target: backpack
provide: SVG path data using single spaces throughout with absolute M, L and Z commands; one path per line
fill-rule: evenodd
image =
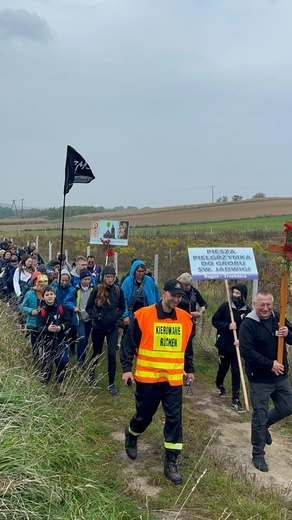
M 46 309 L 45 307 L 42 307 L 40 311 L 42 319 L 46 319 L 47 318 L 47 314 Z M 58 314 L 59 312 L 60 316 L 63 316 L 64 314 L 64 309 L 62 304 L 59 304 L 58 307 Z

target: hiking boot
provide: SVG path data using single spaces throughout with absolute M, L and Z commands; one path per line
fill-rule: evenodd
M 137 457 L 137 444 L 138 436 L 136 436 L 130 433 L 128 428 L 126 428 L 125 431 L 125 449 L 126 453 L 131 460 L 135 460 Z
M 216 384 L 217 389 L 220 397 L 226 397 L 227 395 L 227 393 L 223 385 L 220 385 Z
M 272 438 L 270 433 L 267 427 L 266 434 L 266 443 L 267 445 L 271 445 L 272 443 Z
M 164 471 L 164 475 L 175 485 L 180 484 L 183 482 L 182 476 L 179 473 L 177 467 L 177 454 L 166 450 L 165 455 Z
M 120 395 L 120 391 L 119 393 L 118 389 L 115 388 L 114 384 L 113 384 L 109 386 L 108 389 L 110 394 L 114 396 L 116 396 Z
M 244 413 L 246 411 L 242 406 L 239 400 L 238 399 L 234 399 L 233 401 L 232 399 L 232 408 L 233 408 L 239 413 Z
M 269 470 L 268 466 L 264 458 L 264 456 L 253 456 L 252 461 L 253 464 L 255 468 L 263 472 L 268 472 Z

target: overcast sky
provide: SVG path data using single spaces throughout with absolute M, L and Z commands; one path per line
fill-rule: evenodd
M 225 195 L 230 198 L 235 194 L 248 198 L 260 191 L 269 196 L 292 196 L 292 109 L 291 105 L 292 87 L 292 0 L 0 0 L 1 146 L 0 151 L 1 185 L 0 203 L 9 203 L 14 199 L 25 207 L 62 206 L 66 147 L 69 143 L 87 160 L 97 179 L 88 185 L 74 185 L 66 198 L 66 205 L 87 205 L 152 207 L 204 203 Z

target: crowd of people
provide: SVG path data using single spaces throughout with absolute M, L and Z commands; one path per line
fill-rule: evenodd
M 203 317 L 208 305 L 196 287 L 190 273 L 182 273 L 178 278 L 166 281 L 161 293 L 151 273 L 142 259 L 133 259 L 129 271 L 119 282 L 113 264 L 107 264 L 102 268 L 96 263 L 93 255 L 76 257 L 73 265 L 69 264 L 65 255 L 60 253 L 46 264 L 33 243 L 21 249 L 12 241 L 4 239 L 0 245 L 0 293 L 2 298 L 19 319 L 30 342 L 32 360 L 43 384 L 47 384 L 51 381 L 55 364 L 55 382 L 60 396 L 65 394 L 64 380 L 71 355 L 76 355 L 76 372 L 86 372 L 89 386 L 96 385 L 96 366 L 106 343 L 107 357 L 108 390 L 111 395 L 118 396 L 120 392 L 115 384 L 118 349 L 123 374 L 122 381 L 126 386 L 135 383 L 136 411 L 125 431 L 125 449 L 130 460 L 138 457 L 138 439 L 151 422 L 161 402 L 165 414 L 164 433 L 165 460 L 164 474 L 173 484 L 180 484 L 182 479 L 177 466 L 177 458 L 182 448 L 182 387 L 194 382 L 193 347 L 197 321 Z M 273 296 L 265 291 L 259 291 L 253 303 L 253 311 L 247 304 L 247 285 L 241 283 L 231 286 L 229 302 L 223 302 L 211 318 L 216 332 L 216 346 L 218 350 L 218 368 L 215 383 L 220 397 L 227 397 L 224 380 L 231 367 L 232 393 L 231 405 L 239 414 L 245 411 L 240 401 L 240 374 L 238 360 L 238 348 L 245 363 L 245 367 L 250 386 L 252 408 L 252 461 L 256 469 L 266 472 L 269 468 L 265 460 L 265 446 L 273 443 L 269 427 L 292 413 L 292 391 L 288 376 L 287 352 L 285 348 L 283 361 L 277 361 L 278 337 L 283 337 L 288 344 L 292 344 L 292 326 L 287 320 L 282 328 L 278 326 L 279 316 L 273 309 Z M 269 398 L 274 402 L 274 408 L 269 409 Z M 89 357 L 90 337 L 92 349 Z

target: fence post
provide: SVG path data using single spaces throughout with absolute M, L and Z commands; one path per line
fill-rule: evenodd
M 159 255 L 157 254 L 155 254 L 154 259 L 154 278 L 157 285 L 158 283 L 158 271 Z

